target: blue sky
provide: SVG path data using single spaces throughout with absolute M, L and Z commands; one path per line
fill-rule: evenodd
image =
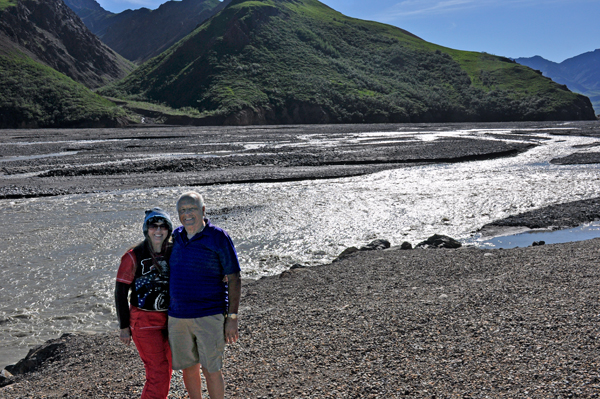
M 483 52 L 515 58 L 539 55 L 552 61 L 559 62 L 577 55 L 600 48 L 600 0 L 320 0 L 325 4 L 346 15 L 357 18 L 382 22 L 400 27 L 430 42 L 456 49 Z M 106 9 L 113 12 L 144 7 L 155 9 L 165 1 L 157 0 L 96 0 Z

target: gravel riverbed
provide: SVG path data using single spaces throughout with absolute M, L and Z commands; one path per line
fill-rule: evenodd
M 600 256 L 600 239 L 579 242 L 506 250 L 456 249 L 361 251 L 329 265 L 296 269 L 282 277 L 276 276 L 244 282 L 241 313 L 241 337 L 238 343 L 227 348 L 224 372 L 229 398 L 386 398 L 390 397 L 497 398 L 598 397 L 600 392 L 599 347 L 600 295 L 598 260 Z M 88 397 L 137 398 L 143 385 L 143 368 L 134 348 L 122 346 L 114 333 L 93 335 L 68 335 L 51 342 L 57 346 L 35 371 L 13 377 L 17 382 L 0 389 L 2 398 L 81 398 Z M 174 373 L 170 398 L 186 398 L 179 373 Z
M 274 182 L 354 176 L 390 169 L 442 162 L 452 163 L 513 156 L 537 146 L 544 133 L 600 137 L 600 124 L 596 122 L 574 122 L 566 125 L 553 122 L 538 123 L 434 124 L 308 125 L 228 127 L 188 127 L 160 126 L 123 129 L 65 129 L 5 130 L 0 137 L 0 199 L 6 199 L 100 192 L 110 190 L 229 183 Z M 584 149 L 574 149 L 574 158 L 564 159 L 561 163 L 578 163 Z M 479 136 L 470 136 L 475 129 L 484 132 Z
M 497 398 L 600 397 L 599 342 L 600 300 L 599 270 L 600 238 L 587 241 L 503 250 L 483 250 L 474 248 L 361 251 L 327 265 L 293 269 L 281 275 L 244 281 L 241 305 L 240 343 L 227 347 L 224 371 L 229 398 Z M 0 142 L 0 199 L 94 192 L 126 188 L 260 181 L 279 181 L 341 177 L 430 162 L 456 162 L 515 154 L 536 145 L 536 127 L 546 127 L 552 124 L 530 124 L 531 143 L 511 141 L 510 127 L 495 140 L 443 139 L 431 145 L 408 136 L 406 147 L 381 139 L 367 147 L 359 134 L 399 130 L 398 126 L 269 127 L 184 129 L 162 127 L 148 130 L 6 131 Z M 44 344 L 22 366 L 30 369 L 0 381 L 1 398 L 138 398 L 144 383 L 143 367 L 134 347 L 121 345 L 115 331 L 102 334 L 68 334 Z M 518 226 L 533 227 L 570 226 L 599 219 L 599 198 L 539 209 L 489 224 L 487 230 Z M 180 372 L 174 373 L 170 398 L 186 398 Z M 560 134 L 600 135 L 597 122 L 575 132 L 564 128 Z M 575 155 L 559 162 L 593 162 L 595 155 Z M 424 130 L 445 132 L 440 126 L 414 126 L 414 133 Z M 324 134 L 335 143 L 330 147 L 322 146 Z

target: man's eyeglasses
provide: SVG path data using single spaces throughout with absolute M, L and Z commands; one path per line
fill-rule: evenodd
M 150 224 L 149 227 L 149 229 L 155 230 L 160 229 L 168 230 L 168 229 L 167 225 L 163 224 Z
M 189 207 L 182 207 L 178 209 L 178 213 L 181 215 L 188 213 L 198 212 L 199 208 L 195 206 L 191 206 Z

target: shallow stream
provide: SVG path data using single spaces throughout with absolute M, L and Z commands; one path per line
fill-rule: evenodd
M 550 135 L 536 132 L 538 146 L 528 152 L 509 158 L 453 164 L 442 164 L 403 168 L 358 177 L 285 183 L 218 185 L 201 188 L 211 220 L 228 231 L 236 244 L 245 277 L 252 278 L 279 273 L 294 264 L 315 265 L 329 262 L 348 246 L 361 246 L 377 238 L 386 238 L 395 246 L 407 241 L 414 245 L 435 233 L 448 235 L 475 245 L 481 244 L 473 234 L 486 223 L 549 205 L 600 196 L 600 170 L 597 164 L 568 166 L 549 164 L 551 159 L 584 150 L 572 146 L 590 145 L 600 141 L 594 138 Z M 70 331 L 106 332 L 117 328 L 113 304 L 113 284 L 120 257 L 129 247 L 142 239 L 141 220 L 145 209 L 158 205 L 175 215 L 174 205 L 178 196 L 190 187 L 174 187 L 161 189 L 116 191 L 96 194 L 0 201 L 0 217 L 6 226 L 0 233 L 0 251 L 3 261 L 0 273 L 0 366 L 12 363 L 23 357 L 31 347 Z M 494 139 L 495 135 L 512 133 L 501 128 L 446 131 L 445 136 Z M 416 135 L 420 140 L 436 140 L 440 133 L 423 131 Z M 513 140 L 532 139 L 531 132 L 523 131 L 524 136 L 513 135 Z M 381 133 L 393 140 L 406 133 Z M 588 237 L 597 236 L 598 228 Z

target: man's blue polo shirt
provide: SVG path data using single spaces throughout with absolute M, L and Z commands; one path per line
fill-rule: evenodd
M 178 227 L 173 233 L 174 245 L 170 260 L 170 303 L 168 312 L 169 316 L 179 318 L 194 318 L 226 313 L 228 301 L 226 285 L 223 281 L 225 275 L 236 273 L 240 271 L 240 267 L 236 251 L 232 241 L 227 232 L 213 225 L 205 219 L 206 225 L 204 229 L 189 240 L 183 226 Z

